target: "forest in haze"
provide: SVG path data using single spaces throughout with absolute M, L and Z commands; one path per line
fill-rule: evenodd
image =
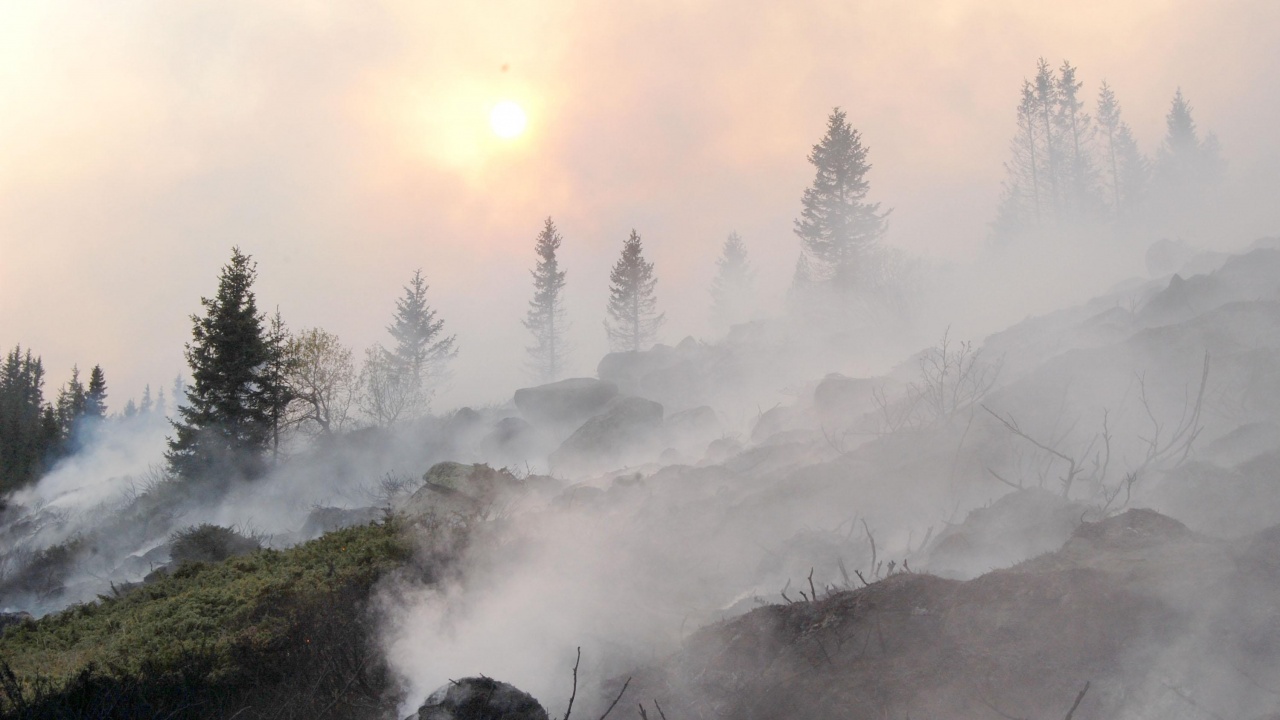
M 307 260 L 233 238 L 220 242 L 217 272 L 182 288 L 196 312 L 165 306 L 182 326 L 181 366 L 132 388 L 156 367 L 139 339 L 136 366 L 107 364 L 93 343 L 60 339 L 58 356 L 81 359 L 53 368 L 36 342 L 1 328 L 0 401 L 0 717 L 61 717 L 648 718 L 1280 718 L 1280 236 L 1248 234 L 1235 209 L 1256 201 L 1228 157 L 1267 156 L 1268 139 L 1218 134 L 1197 119 L 1215 111 L 1171 86 L 1160 118 L 1133 117 L 1111 83 L 1086 86 L 1073 64 L 1038 59 L 1019 86 L 1003 87 L 1007 149 L 972 171 L 1004 178 L 986 206 L 983 239 L 963 264 L 891 242 L 894 225 L 946 227 L 945 208 L 895 207 L 881 185 L 880 145 L 911 143 L 864 133 L 858 103 L 826 103 L 805 135 L 752 140 L 790 146 L 805 179 L 785 191 L 782 235 L 754 235 L 719 212 L 701 271 L 661 261 L 692 234 L 643 191 L 628 199 L 627 229 L 589 238 L 571 195 L 551 186 L 517 247 L 473 247 L 487 272 L 471 277 L 449 261 L 404 265 L 395 279 L 361 280 L 355 259 L 318 308 L 296 300 L 271 273 L 302 272 Z M 535 115 L 508 101 L 490 115 L 493 134 L 515 144 Z M 607 267 L 574 252 L 587 244 L 607 245 Z M 1135 128 L 1156 126 L 1161 139 L 1144 144 Z M 461 318 L 447 311 L 461 295 L 473 300 Z M 590 153 L 634 153 L 616 142 Z

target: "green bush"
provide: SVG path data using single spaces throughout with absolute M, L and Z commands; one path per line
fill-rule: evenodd
M 235 529 L 209 524 L 202 524 L 174 532 L 170 537 L 171 546 L 170 553 L 173 564 L 178 565 L 195 562 L 214 563 L 261 549 L 261 543 L 257 538 L 239 533 Z
M 241 717 L 373 717 L 387 714 L 393 682 L 375 647 L 373 621 L 365 607 L 374 584 L 388 573 L 410 567 L 411 544 L 398 521 L 344 529 L 285 551 L 259 550 L 218 563 L 190 562 L 170 575 L 122 595 L 79 606 L 6 631 L 0 638 L 0 716 L 25 718 L 68 717 Z M 222 533 L 205 531 L 204 538 L 224 537 Z

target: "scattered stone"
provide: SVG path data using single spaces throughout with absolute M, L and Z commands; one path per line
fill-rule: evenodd
M 510 684 L 485 677 L 470 677 L 449 683 L 433 692 L 419 709 L 417 714 L 405 719 L 432 720 L 549 720 L 548 713 L 535 698 Z

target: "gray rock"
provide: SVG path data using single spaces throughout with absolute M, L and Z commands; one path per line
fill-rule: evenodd
M 723 428 L 714 410 L 708 406 L 702 406 L 672 414 L 664 421 L 663 434 L 667 444 L 681 450 L 690 451 L 696 448 L 703 448 L 711 441 L 723 435 Z
M 769 437 L 785 430 L 794 429 L 800 421 L 799 414 L 794 408 L 787 406 L 777 406 L 765 412 L 759 416 L 751 431 L 751 440 L 755 442 L 761 442 Z
M 648 452 L 655 451 L 663 419 L 663 408 L 661 404 L 638 397 L 620 397 L 610 404 L 606 411 L 588 420 L 571 435 L 549 458 L 552 466 L 559 472 L 576 472 L 606 469 L 635 462 Z
M 874 381 L 862 378 L 851 378 L 837 373 L 833 373 L 826 376 L 816 387 L 814 393 L 814 408 L 824 427 L 839 428 L 847 427 L 857 417 L 874 409 Z
M 432 466 L 424 476 L 424 485 L 396 507 L 397 511 L 414 518 L 434 517 L 464 523 L 484 515 L 498 503 L 522 491 L 521 483 L 506 469 L 494 469 L 485 464 L 470 465 L 453 462 L 443 462 Z
M 485 458 L 500 464 L 515 464 L 532 459 L 538 454 L 541 438 L 541 434 L 528 422 L 518 417 L 507 417 L 499 421 L 480 441 L 480 446 Z
M 509 684 L 486 677 L 471 677 L 451 682 L 433 692 L 419 709 L 416 715 L 405 720 L 432 720 L 549 720 L 547 712 L 534 697 Z
M 572 378 L 548 384 L 516 390 L 514 397 L 515 404 L 523 416 L 532 423 L 576 425 L 604 410 L 607 404 L 617 396 L 618 388 L 615 383 L 589 378 Z

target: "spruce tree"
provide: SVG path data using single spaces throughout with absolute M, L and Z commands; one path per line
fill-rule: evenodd
M 716 326 L 723 329 L 747 319 L 750 314 L 754 296 L 753 287 L 753 273 L 750 265 L 746 248 L 740 236 L 732 231 L 722 246 L 721 256 L 717 261 L 717 273 L 711 287 L 713 321 Z
M 813 184 L 803 192 L 801 216 L 795 222 L 794 230 L 811 262 L 817 280 L 828 283 L 842 293 L 855 289 L 865 251 L 884 234 L 887 214 L 879 211 L 879 203 L 866 203 L 869 184 L 865 176 L 872 166 L 867 162 L 867 150 L 862 144 L 858 131 L 850 126 L 843 111 L 836 107 L 829 117 L 826 133 L 819 143 L 814 145 L 808 159 L 816 171 Z
M 1146 158 L 1139 149 L 1129 126 L 1122 118 L 1121 107 L 1111 87 L 1104 81 L 1101 86 L 1097 103 L 1097 121 L 1102 143 L 1102 160 L 1110 197 L 1112 216 L 1117 220 L 1132 217 L 1141 203 L 1149 177 L 1149 166 Z
M 447 376 L 448 363 L 457 355 L 456 336 L 443 334 L 444 321 L 437 318 L 437 312 L 428 305 L 426 298 L 428 287 L 420 270 L 416 270 L 408 285 L 404 287 L 405 294 L 397 302 L 392 324 L 386 328 L 396 342 L 389 355 L 390 367 L 411 398 L 409 415 L 413 416 L 427 411 L 436 388 Z
M 171 396 L 173 400 L 175 412 L 187 402 L 186 389 L 186 383 L 183 376 L 180 374 L 174 377 L 172 384 L 172 389 Z
M 1059 82 L 1047 60 L 1042 57 L 1037 62 L 1037 72 L 1033 83 L 1034 89 L 1035 112 L 1038 116 L 1041 143 L 1044 150 L 1047 205 L 1052 209 L 1054 222 L 1061 221 L 1061 186 L 1063 163 L 1062 135 L 1059 125 L 1055 121 L 1059 106 L 1060 94 Z
M 523 324 L 533 336 L 533 344 L 527 348 L 531 369 L 536 377 L 543 382 L 555 381 L 564 370 L 564 361 L 567 351 L 565 336 L 568 328 L 565 319 L 563 291 L 565 285 L 566 271 L 560 269 L 557 253 L 562 240 L 552 220 L 549 216 L 545 222 L 544 227 L 535 240 L 535 252 L 538 257 L 537 264 L 531 272 L 534 283 L 534 292 Z
M 656 279 L 653 273 L 654 265 L 644 259 L 641 238 L 633 228 L 629 237 L 624 243 L 620 258 L 613 267 L 610 276 L 611 283 L 605 325 L 611 348 L 615 351 L 638 351 L 654 342 L 658 329 L 665 320 L 665 313 L 656 313 L 656 298 L 654 294 Z
M 272 440 L 271 388 L 266 373 L 273 356 L 263 314 L 258 311 L 252 287 L 256 276 L 256 264 L 237 247 L 221 273 L 216 296 L 201 299 L 205 315 L 192 315 L 193 335 L 184 352 L 192 373 L 192 383 L 173 423 L 176 433 L 169 441 L 166 456 L 172 471 L 188 480 L 229 476 L 255 477 L 263 472 L 263 457 Z M 175 384 L 175 396 L 181 391 L 180 378 Z
M 153 402 L 149 383 L 144 388 L 138 409 L 140 414 L 145 415 L 149 415 L 153 410 Z
M 1024 80 L 1021 97 L 1016 114 L 1017 131 L 1011 143 L 1011 159 L 1004 164 L 1006 176 L 996 218 L 992 223 L 991 236 L 998 243 L 1005 243 L 1032 228 L 1040 228 L 1044 214 L 1043 205 L 1044 201 L 1038 104 L 1035 88 L 1029 80 Z
M 89 418 L 102 419 L 106 417 L 107 409 L 106 402 L 107 390 L 104 372 L 99 365 L 95 365 L 91 370 L 89 383 L 85 394 L 84 415 Z
M 45 467 L 46 461 L 57 451 L 61 438 L 60 428 L 53 408 L 45 403 L 43 395 L 44 371 L 41 359 L 17 346 L 5 356 L 0 369 L 0 495 L 36 480 Z
M 1097 172 L 1093 162 L 1092 151 L 1093 128 L 1091 118 L 1084 110 L 1084 100 L 1079 96 L 1083 83 L 1076 78 L 1077 69 L 1065 60 L 1059 70 L 1057 82 L 1057 106 L 1055 116 L 1058 133 L 1062 140 L 1064 159 L 1064 213 L 1070 219 L 1078 222 L 1087 219 L 1093 212 L 1096 206 L 1095 190 Z
M 1165 220 L 1182 232 L 1209 203 L 1208 195 L 1219 179 L 1221 164 L 1217 139 L 1211 133 L 1201 140 L 1192 112 L 1192 107 L 1178 88 L 1166 118 L 1166 136 L 1157 153 L 1154 184 Z
M 287 408 L 295 397 L 287 380 L 292 372 L 293 357 L 287 352 L 291 338 L 286 325 L 278 308 L 269 321 L 266 337 L 268 357 L 263 369 L 263 379 L 261 401 L 265 407 L 270 418 L 271 428 L 271 451 L 273 463 L 279 459 L 281 437 L 283 432 Z
M 55 406 L 55 413 L 60 430 L 61 437 L 65 441 L 72 437 L 76 425 L 84 415 L 86 410 L 86 390 L 80 379 L 78 366 L 73 366 L 71 378 L 63 388 L 59 391 Z

